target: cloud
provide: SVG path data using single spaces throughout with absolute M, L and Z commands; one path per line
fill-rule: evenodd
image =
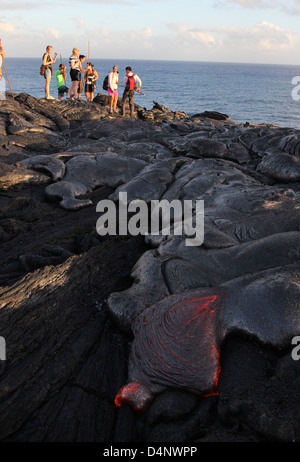
M 241 7 L 251 9 L 273 9 L 275 8 L 288 14 L 293 15 L 300 15 L 300 0 L 288 0 L 284 1 L 280 0 L 225 0 L 225 3 L 230 4 L 235 4 Z M 215 6 L 219 6 L 216 3 Z
M 221 44 L 211 32 L 207 30 L 198 28 L 197 27 L 182 23 L 173 23 L 168 25 L 171 30 L 177 35 L 177 44 L 184 44 L 188 45 L 190 43 L 191 47 L 196 44 L 207 47 L 215 47 Z
M 148 47 L 151 41 L 152 35 L 152 30 L 150 26 L 148 26 L 140 30 L 129 30 L 125 31 L 117 30 L 119 31 L 110 30 L 106 27 L 102 27 L 96 31 L 97 30 L 93 31 L 91 43 L 96 47 L 99 47 L 99 43 L 105 44 L 105 46 L 123 50 L 127 48 L 130 50 L 136 50 L 136 49 L 144 46 Z
M 84 5 L 87 3 L 98 5 L 104 4 L 111 5 L 135 5 L 134 1 L 128 0 L 59 0 L 51 2 L 39 1 L 29 1 L 25 0 L 11 1 L 4 1 L 0 0 L 0 12 L 5 11 L 33 10 L 51 8 L 56 7 L 58 8 L 64 5 L 62 4 L 77 3 L 81 3 Z
M 126 59 L 156 59 L 210 61 L 285 63 L 298 62 L 299 36 L 296 31 L 287 30 L 277 25 L 267 21 L 262 21 L 249 27 L 206 25 L 202 27 L 198 25 L 181 22 L 173 22 L 163 31 L 155 32 L 149 24 L 137 29 L 126 29 L 126 24 L 118 28 L 111 28 L 102 24 L 91 28 L 80 14 L 76 17 L 72 17 L 74 26 L 70 32 L 65 28 L 59 29 L 54 23 L 41 29 L 38 24 L 34 27 L 27 28 L 25 41 L 21 29 L 2 17 L 2 26 L 0 21 L 0 30 L 10 34 L 9 46 L 11 50 L 17 50 L 17 56 L 40 56 L 42 49 L 51 42 L 55 51 L 65 57 L 69 56 L 75 45 L 79 48 L 80 52 L 87 55 L 89 42 L 91 59 L 101 58 Z M 74 30 L 76 30 L 76 42 L 74 42 Z M 48 37 L 46 44 L 44 38 Z
M 85 20 L 82 18 L 74 18 L 75 21 L 78 28 L 85 28 L 86 26 Z
M 240 48 L 258 50 L 270 51 L 275 52 L 278 50 L 291 49 L 296 45 L 297 39 L 297 34 L 294 32 L 285 30 L 267 21 L 261 21 L 251 28 L 247 28 L 243 29 L 235 27 L 228 27 L 224 26 L 216 29 L 224 36 L 223 42 L 225 47 L 235 45 L 236 48 Z
M 7 33 L 8 34 L 12 34 L 16 33 L 16 29 L 14 25 L 8 22 L 6 22 L 0 21 L 0 28 L 1 32 Z
M 90 53 L 91 59 L 100 57 L 105 58 L 128 58 L 141 59 L 145 58 L 145 51 L 153 53 L 153 58 L 159 54 L 159 46 L 156 46 L 151 27 L 147 26 L 139 30 L 123 30 L 111 29 L 104 26 L 100 26 L 96 28 L 88 28 L 82 26 L 77 28 L 76 42 L 74 42 L 74 35 L 70 33 L 61 34 L 57 41 L 54 35 L 55 31 L 52 29 L 53 44 L 54 50 L 65 57 L 70 55 L 72 48 L 76 45 L 82 54 L 88 55 L 88 42 L 90 46 Z M 76 23 L 84 24 L 81 18 L 75 18 Z M 36 33 L 40 38 L 40 43 L 43 39 L 40 33 Z M 49 37 L 48 30 L 43 35 Z M 35 34 L 33 30 L 32 36 Z
M 13 10 L 13 11 L 39 9 L 45 8 L 53 5 L 53 3 L 43 2 L 38 1 L 34 2 L 26 1 L 2 1 L 0 0 L 0 11 L 4 11 Z
M 195 59 L 202 60 L 209 55 L 211 60 L 249 61 L 276 62 L 280 57 L 280 52 L 283 55 L 287 52 L 297 53 L 297 45 L 298 37 L 297 33 L 293 31 L 285 30 L 278 26 L 266 21 L 262 21 L 249 28 L 244 28 L 233 26 L 214 26 L 203 28 L 196 27 L 185 23 L 178 23 L 168 24 L 173 36 L 173 41 L 176 45 L 177 53 L 183 55 L 188 59 Z
M 218 26 L 198 27 L 194 25 L 181 22 L 168 24 L 169 32 L 163 35 L 155 34 L 149 25 L 139 30 L 111 29 L 103 26 L 89 29 L 90 51 L 92 57 L 136 59 L 170 59 L 222 61 L 251 62 L 282 62 L 291 53 L 298 54 L 297 43 L 298 37 L 296 33 L 285 29 L 266 21 L 262 21 L 249 28 L 245 28 L 233 26 Z M 56 46 L 60 47 L 60 52 L 66 57 L 74 44 L 74 37 L 69 34 L 62 36 Z M 81 52 L 87 53 L 87 46 L 86 29 L 82 27 L 77 37 L 76 43 Z
M 258 43 L 262 48 L 275 50 L 278 49 L 286 49 L 294 47 L 296 43 L 297 39 L 297 34 L 292 31 L 287 31 L 273 24 L 266 21 L 262 21 L 255 26 L 252 31 L 254 37 L 258 37 Z
M 278 1 L 276 0 L 225 0 L 228 2 L 226 3 L 231 3 L 236 4 L 240 6 L 253 9 L 256 8 L 273 8 L 278 6 Z
M 62 0 L 65 2 L 74 3 L 82 3 L 83 5 L 87 3 L 94 4 L 99 4 L 99 5 L 103 4 L 112 5 L 112 4 L 119 5 L 135 5 L 136 3 L 132 1 L 128 0 Z
M 57 30 L 53 28 L 48 28 L 45 30 L 45 34 L 50 38 L 59 39 L 61 36 L 60 32 Z

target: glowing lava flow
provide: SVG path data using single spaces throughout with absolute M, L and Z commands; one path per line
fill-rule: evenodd
M 137 318 L 133 326 L 134 336 L 130 360 L 130 382 L 119 391 L 115 400 L 116 405 L 120 406 L 127 401 L 136 410 L 144 410 L 151 401 L 158 390 L 168 387 L 175 387 L 191 391 L 205 396 L 209 396 L 217 393 L 217 385 L 220 372 L 220 359 L 217 322 L 219 307 L 220 296 L 215 294 L 184 299 L 182 293 L 181 296 L 171 296 L 154 306 L 148 309 Z

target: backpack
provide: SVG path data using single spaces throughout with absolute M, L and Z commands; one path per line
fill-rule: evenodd
M 137 85 L 136 84 L 134 77 L 135 77 L 135 74 L 132 74 L 130 77 L 128 74 L 127 78 L 126 89 L 129 90 L 136 90 Z
M 44 75 L 45 71 L 45 70 L 49 68 L 51 71 L 52 76 L 53 74 L 53 70 L 52 65 L 49 65 L 45 64 L 47 65 L 42 64 L 40 67 L 40 75 Z M 51 59 L 50 55 L 48 55 L 47 60 L 47 62 L 51 61 Z M 44 59 L 44 57 L 46 53 L 45 52 L 42 58 L 43 61 Z
M 102 89 L 103 88 L 106 92 L 108 89 L 108 74 L 103 81 Z

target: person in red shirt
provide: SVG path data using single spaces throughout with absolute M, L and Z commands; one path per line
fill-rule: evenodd
M 131 67 L 127 66 L 125 70 L 126 70 L 126 75 L 124 78 L 125 89 L 123 94 L 122 101 L 122 114 L 124 117 L 125 113 L 125 109 L 126 103 L 127 97 L 129 101 L 130 114 L 130 117 L 134 117 L 134 93 L 135 91 L 140 92 L 142 82 L 139 76 L 138 75 L 133 73 Z

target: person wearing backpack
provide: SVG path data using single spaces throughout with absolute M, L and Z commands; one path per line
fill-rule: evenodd
M 122 114 L 124 117 L 125 113 L 125 109 L 126 103 L 127 97 L 129 101 L 130 114 L 130 118 L 134 116 L 134 93 L 136 90 L 139 94 L 141 88 L 142 82 L 139 76 L 138 75 L 133 73 L 131 67 L 127 66 L 125 70 L 126 70 L 126 75 L 124 78 L 125 89 L 123 94 L 122 101 Z
M 53 47 L 49 45 L 48 47 L 47 45 L 46 51 L 44 54 L 42 58 L 42 64 L 44 67 L 44 75 L 43 73 L 45 80 L 45 98 L 48 99 L 54 99 L 50 94 L 50 85 L 51 77 L 53 74 L 53 69 L 52 64 L 56 63 L 57 53 L 55 53 L 55 55 L 53 59 L 52 59 L 51 55 L 50 55 L 53 49 Z
M 107 90 L 110 97 L 110 107 L 109 112 L 112 113 L 117 113 L 118 91 L 119 77 L 118 66 L 114 65 L 112 70 L 108 75 Z

